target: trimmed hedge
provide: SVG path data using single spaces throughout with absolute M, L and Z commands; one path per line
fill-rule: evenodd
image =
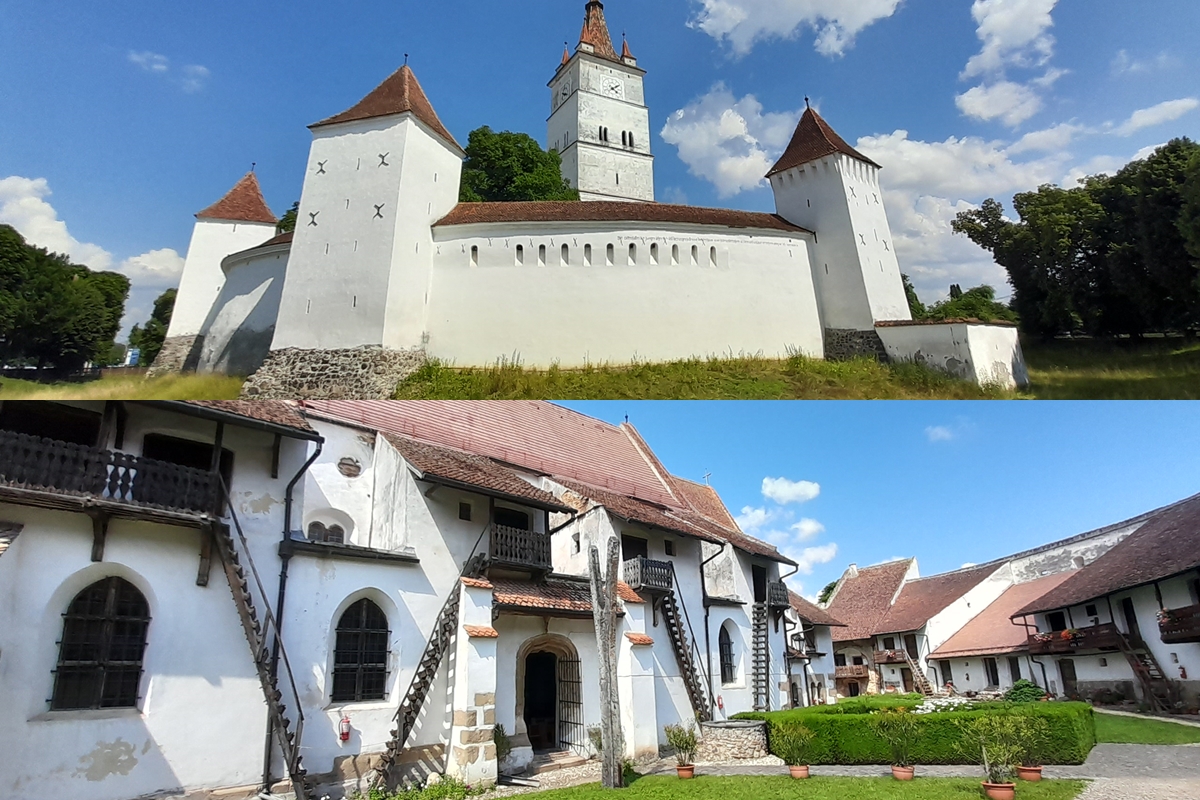
M 1096 743 L 1093 708 L 1087 703 L 1052 703 L 1018 704 L 993 703 L 981 705 L 970 711 L 954 711 L 918 715 L 923 731 L 913 747 L 914 762 L 921 765 L 961 765 L 969 762 L 958 749 L 961 733 L 956 722 L 994 713 L 1017 713 L 1034 715 L 1045 719 L 1049 727 L 1049 735 L 1039 761 L 1047 765 L 1076 765 L 1084 763 Z M 868 722 L 870 712 L 880 708 L 914 707 L 921 702 L 904 696 L 844 702 L 831 706 L 820 706 L 776 712 L 738 714 L 733 719 L 764 720 L 768 721 L 768 734 L 779 725 L 802 724 L 817 734 L 810 746 L 811 765 L 886 765 L 892 757 L 888 745 L 874 734 Z

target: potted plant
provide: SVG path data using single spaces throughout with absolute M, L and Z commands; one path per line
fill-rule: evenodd
M 870 722 L 874 732 L 888 744 L 892 755 L 892 774 L 895 779 L 903 781 L 913 780 L 915 773 L 911 752 L 913 744 L 920 736 L 921 726 L 918 716 L 912 713 L 906 708 L 884 709 L 871 714 Z
M 689 724 L 687 728 L 677 725 L 667 725 L 664 729 L 668 744 L 675 750 L 677 762 L 677 774 L 680 779 L 690 779 L 694 777 L 694 761 L 698 743 L 694 725 Z
M 770 734 L 771 751 L 786 763 L 794 779 L 806 779 L 810 777 L 811 745 L 816 733 L 799 723 L 792 724 L 772 723 Z
M 1023 738 L 1028 727 L 1028 717 L 1012 714 L 995 714 L 959 723 L 964 735 L 961 744 L 965 752 L 983 764 L 986 779 L 982 784 L 985 795 L 992 800 L 1014 800 L 1016 789 L 1016 764 L 1021 761 L 1023 750 Z
M 1020 738 L 1021 750 L 1020 760 L 1016 767 L 1017 775 L 1020 780 L 1031 782 L 1036 782 L 1042 779 L 1043 767 L 1041 763 L 1041 756 L 1050 738 L 1049 724 L 1043 718 L 1028 716 L 1023 719 L 1023 734 Z

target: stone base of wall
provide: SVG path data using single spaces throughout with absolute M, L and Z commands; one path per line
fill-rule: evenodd
M 190 336 L 172 337 L 165 340 L 162 348 L 147 373 L 147 377 L 151 378 L 169 374 L 175 374 L 189 372 L 195 372 L 197 368 L 203 343 L 203 336 Z
M 825 329 L 825 358 L 829 361 L 841 362 L 863 357 L 873 358 L 882 363 L 889 363 L 889 357 L 883 342 L 878 333 L 874 329 L 866 331 L 842 329 Z
M 262 366 L 244 384 L 241 395 L 245 399 L 391 399 L 398 384 L 425 364 L 426 356 L 423 350 L 397 351 L 374 346 L 345 350 L 313 350 L 289 349 L 273 352 Z
M 769 755 L 765 722 L 720 722 L 716 723 L 701 723 L 700 728 L 702 737 L 696 755 L 696 761 L 703 763 L 717 763 L 738 760 L 763 758 Z

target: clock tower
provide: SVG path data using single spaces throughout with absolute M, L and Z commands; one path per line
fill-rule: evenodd
M 605 18 L 603 4 L 598 0 L 587 2 L 581 38 L 573 55 L 564 49 L 562 61 L 550 84 L 552 112 L 548 122 L 548 146 L 561 154 L 562 174 L 580 193 L 582 200 L 654 202 L 653 158 L 650 147 L 649 113 L 645 101 L 642 71 L 625 41 L 619 55 L 615 50 Z

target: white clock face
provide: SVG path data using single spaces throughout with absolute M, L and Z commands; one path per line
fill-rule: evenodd
M 620 99 L 625 99 L 625 88 L 624 84 L 620 79 L 611 77 L 606 77 L 602 79 L 601 86 L 602 93 L 607 96 Z

